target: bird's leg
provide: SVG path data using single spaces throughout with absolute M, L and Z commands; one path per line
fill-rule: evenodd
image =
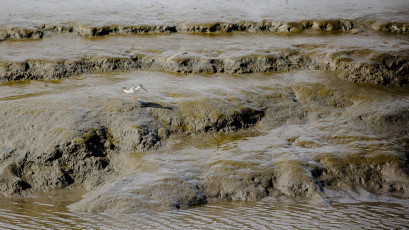
M 135 108 L 134 101 L 134 96 L 132 95 L 133 108 L 134 106 Z
M 126 93 L 123 95 L 123 106 L 124 104 L 124 100 Z

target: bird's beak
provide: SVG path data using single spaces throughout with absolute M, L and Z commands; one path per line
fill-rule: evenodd
M 143 89 L 147 92 L 148 92 L 144 87 L 140 87 Z

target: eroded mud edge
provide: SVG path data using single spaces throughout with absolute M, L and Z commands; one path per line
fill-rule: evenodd
M 322 54 L 311 52 L 305 52 L 298 49 L 288 49 L 278 53 L 259 54 L 230 58 L 200 58 L 188 56 L 177 56 L 173 58 L 141 54 L 137 54 L 127 57 L 103 57 L 83 58 L 75 60 L 29 60 L 22 62 L 0 62 L 0 81 L 30 80 L 39 79 L 58 79 L 86 73 L 121 71 L 138 69 L 159 71 L 189 73 L 219 73 L 238 74 L 283 71 L 302 69 L 343 71 L 342 78 L 352 82 L 362 82 L 380 85 L 390 85 L 401 86 L 409 84 L 409 50 L 404 50 L 397 52 L 382 53 L 370 50 L 355 50 L 336 52 L 329 54 Z
M 0 29 L 0 41 L 11 39 L 38 39 L 51 34 L 65 32 L 77 34 L 81 36 L 92 37 L 97 37 L 112 34 L 135 34 L 158 33 L 203 33 L 226 32 L 246 32 L 253 33 L 257 32 L 282 33 L 298 33 L 306 31 L 339 32 L 347 32 L 358 33 L 362 31 L 369 30 L 388 33 L 405 34 L 409 33 L 409 23 L 405 22 L 363 22 L 345 19 L 336 19 L 334 20 L 305 20 L 297 22 L 278 22 L 263 20 L 259 22 L 249 21 L 243 21 L 235 23 L 219 22 L 196 24 L 157 25 L 112 25 L 102 26 L 76 25 L 72 26 L 62 25 L 52 25 L 48 24 L 40 25 L 35 28 L 16 28 Z
M 390 194 L 405 199 L 409 196 L 408 172 L 409 162 L 409 157 L 407 153 L 400 156 L 388 153 L 368 156 L 362 155 L 353 155 L 342 157 L 325 154 L 316 156 L 313 163 L 289 160 L 274 163 L 272 168 L 243 161 L 227 160 L 214 161 L 206 165 L 206 169 L 200 180 L 173 174 L 163 179 L 153 180 L 152 184 L 133 192 L 142 196 L 150 194 L 154 202 L 131 199 L 129 202 L 135 202 L 135 206 L 128 204 L 125 212 L 135 212 L 145 209 L 160 211 L 187 207 L 225 200 L 244 201 L 255 201 L 268 197 L 288 197 L 306 199 L 316 202 L 331 202 L 325 193 L 325 189 L 349 190 L 364 189 L 375 194 Z M 25 196 L 37 191 L 48 191 L 85 186 L 87 190 L 93 190 L 108 182 L 110 178 L 122 170 L 115 162 L 121 145 L 105 126 L 98 129 L 84 130 L 83 136 L 75 138 L 62 145 L 57 145 L 53 151 L 36 154 L 19 150 L 11 150 L 0 157 L 1 166 L 0 194 L 4 196 Z M 94 212 L 112 211 L 116 209 L 112 205 L 123 205 L 127 198 L 111 196 L 102 189 L 102 193 L 90 197 L 72 206 L 75 210 Z M 147 130 L 139 130 L 134 140 L 141 140 L 136 144 L 141 147 L 139 151 L 147 151 L 153 148 L 161 148 L 158 143 L 165 134 L 157 134 Z M 238 118 L 234 118 L 229 126 L 222 128 L 220 132 L 250 127 L 263 117 L 263 113 L 259 111 L 252 111 Z M 198 138 L 208 132 L 216 132 L 218 123 L 210 124 L 216 128 L 208 130 L 199 130 Z M 409 144 L 409 139 L 403 137 L 401 144 L 406 150 Z M 163 191 L 167 191 L 168 195 L 163 197 Z M 241 124 L 237 128 L 231 128 L 236 124 Z M 256 116 L 257 119 L 248 119 Z

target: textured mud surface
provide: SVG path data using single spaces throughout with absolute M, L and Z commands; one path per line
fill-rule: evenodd
M 297 35 L 286 37 L 261 34 L 249 35 L 241 32 L 229 35 L 216 35 L 212 37 L 202 37 L 189 35 L 143 36 L 116 36 L 93 40 L 60 35 L 55 37 L 48 38 L 43 41 L 9 42 L 0 43 L 0 81 L 36 79 L 55 79 L 64 78 L 84 73 L 121 71 L 139 69 L 171 72 L 194 73 L 220 73 L 239 74 L 263 72 L 289 71 L 295 69 L 328 70 L 343 71 L 339 77 L 352 82 L 365 82 L 382 85 L 407 85 L 409 78 L 409 41 L 407 36 L 378 35 L 370 33 L 355 35 L 318 34 L 301 37 Z
M 19 28 L 13 28 L 0 30 L 0 41 L 11 39 L 17 40 L 22 39 L 39 39 L 57 33 L 71 33 L 82 36 L 89 37 L 98 37 L 113 34 L 140 34 L 153 33 L 157 34 L 164 33 L 209 33 L 232 32 L 266 33 L 289 34 L 295 34 L 303 32 L 337 32 L 358 33 L 366 31 L 382 32 L 387 33 L 405 34 L 409 33 L 409 23 L 399 22 L 380 22 L 378 23 L 358 22 L 342 19 L 344 20 L 306 20 L 298 22 L 276 22 L 263 20 L 259 22 L 245 21 L 234 23 L 219 22 L 202 24 L 161 25 L 156 25 L 152 26 L 142 25 L 129 26 L 127 25 L 114 25 L 99 27 L 81 25 L 73 26 L 40 25 L 33 29 Z
M 402 88 L 393 89 L 355 85 L 339 79 L 336 72 L 309 71 L 280 74 L 253 74 L 241 76 L 221 75 L 177 75 L 137 71 L 124 73 L 84 75 L 70 79 L 55 81 L 33 81 L 2 84 L 1 107 L 2 178 L 1 191 L 3 195 L 23 195 L 29 192 L 58 189 L 81 184 L 91 192 L 79 203 L 72 205 L 75 210 L 136 212 L 144 209 L 165 210 L 224 200 L 254 201 L 271 196 L 307 197 L 318 203 L 331 202 L 331 196 L 326 194 L 326 189 L 365 189 L 376 194 L 394 194 L 402 198 L 409 195 L 407 167 L 408 125 L 408 93 Z M 135 109 L 128 98 L 123 106 L 119 87 L 136 82 L 143 83 L 149 92 L 139 93 Z
M 0 193 L 2 197 L 26 197 L 34 194 L 85 189 L 83 199 L 69 206 L 73 210 L 94 212 L 133 213 L 148 210 L 170 210 L 223 201 L 259 201 L 287 197 L 306 200 L 314 204 L 329 205 L 339 199 L 338 193 L 361 192 L 404 199 L 409 198 L 409 29 L 408 6 L 405 1 L 377 2 L 363 0 L 358 3 L 342 0 L 330 9 L 319 1 L 284 1 L 276 3 L 281 7 L 264 6 L 270 1 L 261 1 L 247 6 L 229 1 L 210 1 L 200 4 L 158 1 L 154 4 L 138 1 L 112 8 L 113 1 L 99 1 L 93 12 L 80 8 L 80 1 L 52 4 L 47 0 L 29 2 L 19 9 L 20 1 L 7 4 L 0 10 Z M 121 87 L 142 84 L 148 91 L 135 94 L 135 107 L 127 94 L 124 103 Z M 310 11 L 299 11 L 301 6 Z
M 351 82 L 365 82 L 380 85 L 396 85 L 398 86 L 407 85 L 409 81 L 409 51 L 403 51 L 394 54 L 378 53 L 366 50 L 362 50 L 346 51 L 332 54 L 330 58 L 319 55 L 302 54 L 297 50 L 289 50 L 285 53 L 267 54 L 261 54 L 224 59 L 184 58 L 169 63 L 165 58 L 145 55 L 134 55 L 128 58 L 109 58 L 104 57 L 92 58 L 86 58 L 79 60 L 63 60 L 53 61 L 31 60 L 21 63 L 2 63 L 0 71 L 3 80 L 56 79 L 83 73 L 106 72 L 121 70 L 143 69 L 148 70 L 158 70 L 170 72 L 195 73 L 225 73 L 236 74 L 260 72 L 287 71 L 291 69 L 300 69 L 339 70 L 345 73 L 339 76 Z M 353 62 L 353 58 L 362 55 L 370 55 L 365 62 Z

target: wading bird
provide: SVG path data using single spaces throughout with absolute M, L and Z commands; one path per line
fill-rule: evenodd
M 134 95 L 138 90 L 142 89 L 146 91 L 147 91 L 140 83 L 139 85 L 135 87 L 136 86 L 126 87 L 122 87 L 122 90 L 125 92 L 123 96 L 123 103 L 124 105 L 125 95 L 128 94 L 132 94 L 132 99 L 133 105 L 134 107 Z

